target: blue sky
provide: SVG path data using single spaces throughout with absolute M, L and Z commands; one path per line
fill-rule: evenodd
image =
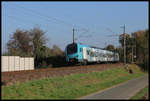
M 46 31 L 45 35 L 48 39 L 47 46 L 51 48 L 54 44 L 58 45 L 63 51 L 65 49 L 66 45 L 72 42 L 72 30 L 73 26 L 76 30 L 75 31 L 75 37 L 77 38 L 76 42 L 79 42 L 99 47 L 103 48 L 105 45 L 112 44 L 116 46 L 120 45 L 119 44 L 118 41 L 118 37 L 109 37 L 106 35 L 112 35 L 121 34 L 122 32 L 121 26 L 126 25 L 126 32 L 130 34 L 133 32 L 140 30 L 143 30 L 148 28 L 148 2 L 2 2 L 2 51 L 3 53 L 6 49 L 6 44 L 8 41 L 13 32 L 15 32 L 17 28 L 25 30 L 29 30 L 35 27 L 35 26 L 39 26 L 42 30 Z M 85 28 L 89 30 L 86 32 Z

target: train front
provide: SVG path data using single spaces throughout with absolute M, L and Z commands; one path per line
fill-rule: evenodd
M 66 56 L 66 61 L 69 63 L 73 63 L 74 64 L 78 62 L 78 53 L 77 49 L 78 51 L 78 47 L 77 43 L 71 43 L 73 44 L 68 44 L 65 50 Z

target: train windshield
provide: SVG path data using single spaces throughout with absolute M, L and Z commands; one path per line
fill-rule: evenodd
M 73 43 L 75 44 L 71 44 L 67 46 L 67 54 L 72 54 L 77 52 L 77 44 Z

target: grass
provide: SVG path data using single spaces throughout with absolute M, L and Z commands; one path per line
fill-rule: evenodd
M 123 67 L 117 68 L 111 68 L 104 71 L 100 71 L 87 73 L 82 73 L 69 75 L 64 77 L 46 78 L 39 80 L 34 80 L 24 83 L 20 83 L 9 86 L 2 86 L 2 92 L 1 90 L 2 95 L 2 99 L 75 99 L 82 96 L 101 90 L 126 81 L 140 76 L 142 76 L 146 73 L 141 72 L 139 68 L 135 65 L 129 65 L 129 66 L 134 72 L 134 74 L 129 74 Z
M 143 99 L 142 98 L 142 97 L 149 93 L 149 87 L 148 86 L 144 88 L 135 95 L 132 97 L 131 96 L 131 100 Z

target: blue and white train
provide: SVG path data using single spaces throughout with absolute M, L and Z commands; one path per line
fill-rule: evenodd
M 70 43 L 72 44 L 68 44 L 65 50 L 66 57 L 66 61 L 69 63 L 81 63 L 85 65 L 88 63 L 92 63 L 95 62 L 99 63 L 104 62 L 118 62 L 119 60 L 119 54 L 116 52 L 114 52 L 106 50 L 100 48 L 94 47 L 87 45 L 86 45 L 79 43 Z

